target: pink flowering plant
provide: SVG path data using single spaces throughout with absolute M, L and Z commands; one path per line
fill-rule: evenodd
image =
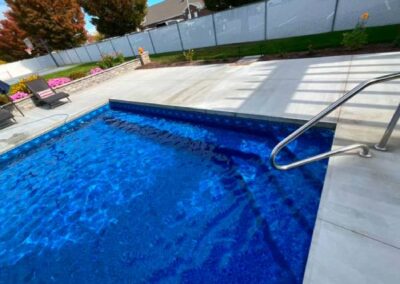
M 90 71 L 90 75 L 94 75 L 100 73 L 104 71 L 103 69 L 99 67 L 94 67 L 96 68 L 92 68 Z
M 12 95 L 10 97 L 12 101 L 16 101 L 20 100 L 29 96 L 29 94 L 24 92 L 19 91 Z
M 63 77 L 59 78 L 53 78 L 48 80 L 48 84 L 51 88 L 55 88 L 56 87 L 61 86 L 70 82 L 71 82 L 71 79 L 67 77 Z

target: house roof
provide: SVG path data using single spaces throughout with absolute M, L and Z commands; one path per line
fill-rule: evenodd
M 149 7 L 144 22 L 145 26 L 156 23 L 160 22 L 182 15 L 187 7 L 187 1 L 191 4 L 196 6 L 200 8 L 204 8 L 204 0 L 203 0 L 166 0 L 160 3 Z

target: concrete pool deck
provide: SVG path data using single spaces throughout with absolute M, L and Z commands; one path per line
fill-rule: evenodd
M 377 54 L 259 62 L 248 65 L 231 64 L 135 70 L 93 87 L 71 94 L 72 103 L 51 110 L 36 108 L 27 112 L 24 118 L 17 116 L 18 124 L 0 130 L 0 153 L 64 122 L 107 102 L 109 98 L 132 101 L 250 114 L 305 120 L 309 119 L 361 81 L 394 72 L 400 72 L 400 52 Z M 388 145 L 390 152 L 372 151 L 373 158 L 366 159 L 351 155 L 330 158 L 304 280 L 305 283 L 400 283 L 400 271 L 397 264 L 400 260 L 400 128 L 398 125 Z M 327 121 L 337 123 L 333 148 L 357 142 L 363 142 L 372 145 L 378 142 L 400 99 L 400 79 L 368 88 L 329 116 Z

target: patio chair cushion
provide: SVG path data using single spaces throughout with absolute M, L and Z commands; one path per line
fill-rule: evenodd
M 50 96 L 43 98 L 42 101 L 46 103 L 51 104 L 61 99 L 69 97 L 69 94 L 62 92 L 56 92 L 58 93 L 54 93 Z
M 54 95 L 54 93 L 49 87 L 48 89 L 41 91 L 37 92 L 38 96 L 43 99 Z

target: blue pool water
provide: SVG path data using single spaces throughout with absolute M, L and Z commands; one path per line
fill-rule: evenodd
M 326 169 L 326 161 L 285 172 L 272 169 L 267 159 L 274 145 L 299 126 L 292 124 L 257 122 L 264 131 L 253 131 L 249 128 L 219 128 L 210 123 L 206 125 L 116 110 L 112 110 L 107 106 L 0 157 L 0 283 L 255 283 L 301 283 L 304 271 Z M 318 128 L 310 131 L 281 154 L 280 161 L 287 161 L 328 150 L 331 146 L 333 130 Z M 227 123 L 236 124 L 233 119 L 223 120 Z

